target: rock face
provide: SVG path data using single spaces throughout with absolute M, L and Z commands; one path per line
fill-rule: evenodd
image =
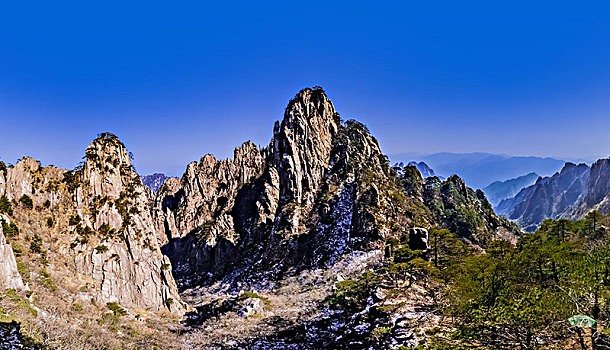
M 585 195 L 590 174 L 590 168 L 585 164 L 566 163 L 562 170 L 550 177 L 539 178 L 534 185 L 524 188 L 515 197 L 501 201 L 497 208 L 498 212 L 516 223 L 526 231 L 533 232 L 544 219 L 564 217 L 569 209 L 583 199 Z
M 3 232 L 2 225 L 0 225 L 0 290 L 11 289 L 22 290 L 25 288 L 20 274 L 17 268 L 17 264 L 15 258 L 11 245 L 7 242 Z M 0 222 L 8 222 L 8 218 L 0 215 Z
M 174 272 L 181 276 L 190 276 L 207 273 L 215 268 L 221 268 L 231 259 L 238 237 L 236 232 L 233 208 L 245 186 L 260 176 L 263 171 L 265 162 L 264 158 L 265 150 L 259 150 L 251 141 L 234 150 L 234 158 L 220 161 L 211 155 L 204 156 L 199 163 L 194 162 L 189 164 L 181 180 L 172 178 L 165 182 L 157 194 L 154 206 L 155 223 L 158 231 L 164 233 L 160 237 L 164 253 L 174 258 Z
M 184 288 L 222 278 L 231 282 L 249 278 L 260 281 L 271 281 L 286 272 L 306 268 L 330 266 L 351 251 L 382 249 L 386 239 L 402 237 L 414 224 L 433 225 L 443 216 L 434 217 L 424 196 L 425 182 L 418 171 L 401 170 L 406 176 L 399 176 L 391 169 L 376 140 L 364 125 L 354 121 L 342 123 L 332 103 L 321 88 L 303 90 L 290 101 L 281 122 L 276 122 L 270 146 L 259 150 L 249 142 L 236 149 L 233 159 L 220 161 L 208 154 L 198 163 L 190 163 L 180 180 L 170 179 L 161 187 L 155 199 L 154 216 L 158 231 L 166 233 L 161 239 L 164 253 L 172 259 L 175 274 Z M 460 181 L 458 185 L 467 198 L 480 204 L 474 215 L 488 215 L 475 227 L 467 227 L 463 231 L 473 230 L 470 235 L 478 237 L 477 230 L 482 230 L 490 237 L 502 229 L 514 235 L 516 231 L 493 214 L 482 194 L 478 197 Z M 447 207 L 450 196 L 445 196 Z
M 24 158 L 15 165 L 8 168 L 6 174 L 0 173 L 3 180 L 0 192 L 13 201 L 15 213 L 12 221 L 25 230 L 22 234 L 28 237 L 35 235 L 43 242 L 47 240 L 53 241 L 53 250 L 44 253 L 55 270 L 65 268 L 69 271 L 54 271 L 60 274 L 70 274 L 73 278 L 72 283 L 83 283 L 81 292 L 98 303 L 117 302 L 126 307 L 142 309 L 157 312 L 171 312 L 179 316 L 183 311 L 176 285 L 171 273 L 171 262 L 161 253 L 147 195 L 147 191 L 131 164 L 130 157 L 123 144 L 113 134 L 105 133 L 94 140 L 86 149 L 85 162 L 75 170 L 68 171 L 53 167 L 41 167 L 39 162 L 30 158 Z M 67 225 L 66 230 L 55 236 L 51 227 L 57 224 Z M 19 203 L 22 196 L 31 199 L 30 208 Z
M 491 204 L 495 207 L 503 200 L 514 197 L 523 188 L 533 185 L 540 176 L 533 172 L 522 176 L 504 181 L 496 181 L 482 189 Z
M 495 214 L 490 204 L 481 190 L 473 190 L 466 186 L 463 180 L 456 175 L 452 175 L 446 181 L 441 181 L 437 178 L 429 178 L 425 181 L 423 196 L 426 207 L 431 211 L 434 221 L 439 228 L 448 229 L 472 244 L 484 246 L 492 239 L 505 239 L 516 243 L 518 228 L 507 220 Z
M 158 311 L 167 310 L 178 314 L 182 308 L 175 283 L 171 274 L 171 267 L 169 259 L 161 254 L 144 186 L 131 164 L 130 157 L 122 143 L 113 134 L 105 133 L 93 141 L 86 150 L 86 162 L 78 174 L 81 184 L 76 191 L 76 207 L 84 225 L 75 227 L 75 243 L 71 246 L 75 259 L 75 264 L 77 271 L 92 278 L 97 299 L 102 302 L 116 302 L 128 307 L 135 307 Z M 94 235 L 86 234 L 87 227 L 94 231 Z
M 606 213 L 610 212 L 610 159 L 600 159 L 591 166 L 589 177 L 587 181 L 586 190 L 582 199 L 564 212 L 563 216 L 572 219 L 579 219 L 583 217 L 592 210 L 597 210 L 605 214 Z
M 157 192 L 158 190 L 169 177 L 163 174 L 159 173 L 156 173 L 151 175 L 141 176 L 142 183 L 152 191 Z

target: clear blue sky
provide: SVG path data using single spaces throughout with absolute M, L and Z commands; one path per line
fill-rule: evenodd
M 232 155 L 233 148 L 248 139 L 265 146 L 271 137 L 274 120 L 281 119 L 286 102 L 304 86 L 323 85 L 343 118 L 363 120 L 379 139 L 386 153 L 454 151 L 589 158 L 610 154 L 610 4 L 606 2 L 518 2 L 359 1 L 197 2 L 40 2 L 11 1 L 0 6 L 0 158 L 13 164 L 23 153 L 47 163 L 72 169 L 80 160 L 88 143 L 101 131 L 115 132 L 135 155 L 137 169 L 144 174 L 158 171 L 181 176 L 187 163 L 209 152 L 223 158 Z

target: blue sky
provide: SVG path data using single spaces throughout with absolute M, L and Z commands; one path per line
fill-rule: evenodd
M 589 159 L 610 154 L 610 4 L 602 2 L 431 2 L 251 2 L 21 2 L 0 5 L 0 158 L 13 164 L 24 153 L 47 163 L 72 169 L 80 160 L 87 145 L 99 132 L 114 131 L 134 154 L 137 169 L 144 174 L 158 171 L 181 176 L 187 163 L 209 152 L 220 157 L 231 156 L 233 148 L 248 139 L 265 146 L 270 140 L 274 120 L 281 119 L 286 102 L 304 86 L 322 85 L 344 119 L 355 118 L 367 124 L 387 153 L 482 152 Z

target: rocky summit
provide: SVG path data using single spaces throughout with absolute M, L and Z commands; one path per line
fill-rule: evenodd
M 610 159 L 599 159 L 589 167 L 583 163 L 577 165 L 573 163 L 566 163 L 562 170 L 550 177 L 540 178 L 534 184 L 523 189 L 513 197 L 501 201 L 496 208 L 500 214 L 504 215 L 518 224 L 526 231 L 534 232 L 545 219 L 555 219 L 559 218 L 580 219 L 584 218 L 590 211 L 594 210 L 607 214 L 610 210 Z
M 275 123 L 270 143 L 261 149 L 249 141 L 236 148 L 232 159 L 220 160 L 209 154 L 187 165 L 182 178 L 141 178 L 132 165 L 132 155 L 113 133 L 101 133 L 86 149 L 83 163 L 71 171 L 43 165 L 27 156 L 14 165 L 0 164 L 0 215 L 3 229 L 0 233 L 0 286 L 7 290 L 0 303 L 10 320 L 22 323 L 15 341 L 51 348 L 252 348 L 256 349 L 381 348 L 417 345 L 426 341 L 426 329 L 441 325 L 430 292 L 437 287 L 427 269 L 441 266 L 445 241 L 465 251 L 480 251 L 500 240 L 514 243 L 521 234 L 514 224 L 496 215 L 482 191 L 473 191 L 456 175 L 444 180 L 421 173 L 415 165 L 391 167 L 379 144 L 364 125 L 354 120 L 343 121 L 324 91 L 319 87 L 303 89 L 289 102 L 282 120 Z M 364 286 L 360 295 L 352 295 L 354 286 Z

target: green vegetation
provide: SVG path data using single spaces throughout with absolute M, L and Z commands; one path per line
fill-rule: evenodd
M 79 215 L 77 214 L 73 215 L 69 218 L 69 225 L 72 226 L 78 225 L 81 221 L 81 219 Z
M 18 257 L 22 256 L 23 254 L 24 249 L 19 243 L 15 242 L 11 242 L 12 249 L 15 256 Z
M 13 214 L 11 203 L 5 195 L 2 195 L 0 198 L 0 213 L 11 215 Z
M 95 249 L 98 254 L 100 254 L 104 253 L 108 251 L 108 247 L 104 245 L 100 245 L 95 248 Z
M 54 282 L 52 280 L 50 275 L 45 269 L 41 269 L 39 272 L 39 278 L 42 285 L 52 290 L 56 290 L 58 289 Z
M 72 171 L 67 171 L 63 173 L 63 178 L 62 182 L 66 184 L 67 187 L 69 192 L 74 192 L 79 186 L 80 188 L 80 183 L 78 179 L 78 176 Z
M 9 301 L 13 305 L 19 309 L 23 310 L 32 315 L 33 317 L 37 317 L 38 311 L 32 307 L 28 299 L 26 299 L 18 295 L 16 289 L 7 289 L 4 294 L 0 295 L 0 299 Z
M 13 222 L 9 224 L 4 221 L 5 220 L 0 220 L 1 226 L 2 224 L 2 229 L 4 234 L 7 238 L 11 238 L 15 237 L 19 234 L 19 230 L 16 224 Z
M 20 203 L 24 205 L 24 207 L 31 210 L 32 208 L 33 210 L 33 203 L 32 199 L 28 196 L 24 194 L 19 200 Z
M 438 307 L 454 321 L 455 331 L 436 337 L 436 341 L 448 345 L 493 348 L 500 345 L 528 349 L 534 347 L 536 341 L 548 343 L 562 342 L 566 336 L 574 333 L 567 322 L 568 317 L 579 314 L 587 315 L 602 323 L 610 321 L 610 237 L 607 228 L 610 218 L 592 211 L 584 220 L 577 221 L 561 220 L 545 220 L 536 232 L 522 237 L 515 246 L 506 241 L 492 241 L 483 254 L 458 254 L 450 260 L 437 258 L 443 264 L 441 279 L 446 287 L 442 288 L 443 301 Z
M 44 204 L 43 202 L 43 206 L 46 210 L 47 209 L 49 208 L 51 204 L 49 200 L 45 200 Z
M 30 242 L 30 251 L 33 253 L 41 253 L 42 251 L 42 238 L 36 234 L 35 233 Z
M 17 267 L 18 271 L 22 278 L 24 282 L 26 282 L 30 281 L 30 271 L 26 265 L 22 262 L 19 260 L 17 260 Z
M 261 296 L 257 293 L 248 291 L 243 291 L 245 292 L 240 293 L 238 297 L 239 302 L 240 301 L 252 298 L 260 299 L 267 306 L 271 305 L 270 304 L 270 300 L 268 298 Z
M 108 302 L 106 305 L 109 310 L 113 312 L 114 315 L 119 316 L 123 316 L 127 315 L 127 311 L 119 304 L 115 302 Z
M 54 226 L 54 222 L 52 217 L 48 217 L 47 220 L 47 225 L 50 229 L 51 228 Z

